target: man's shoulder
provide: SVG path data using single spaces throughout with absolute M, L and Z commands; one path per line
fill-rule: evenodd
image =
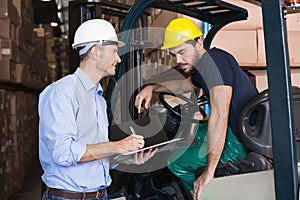
M 222 55 L 225 56 L 232 56 L 230 53 L 225 50 L 215 47 L 212 48 L 208 50 L 207 49 L 208 54 L 212 56 L 212 55 L 217 56 L 218 56 L 218 57 Z
M 68 75 L 60 79 L 55 82 L 54 83 L 55 87 L 60 88 L 69 88 L 73 86 L 74 84 L 78 79 L 76 75 L 75 74 L 71 74 L 69 75 Z
M 238 63 L 233 55 L 225 50 L 219 48 L 213 47 L 215 48 L 212 48 L 207 51 L 210 57 L 217 65 L 217 66 L 221 65 L 225 65 L 226 66 L 228 64 L 232 66 L 239 66 Z
M 74 74 L 70 74 L 72 75 L 68 75 L 54 82 L 49 85 L 43 90 L 42 94 L 45 93 L 50 93 L 55 91 L 59 91 L 65 93 L 69 92 L 73 90 L 74 90 L 74 83 L 76 82 L 76 78 Z

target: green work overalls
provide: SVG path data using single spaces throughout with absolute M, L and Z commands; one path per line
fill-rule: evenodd
M 207 151 L 208 146 L 206 134 L 207 132 L 207 123 L 202 124 L 198 124 L 194 129 L 195 137 L 197 144 L 190 146 L 183 146 L 176 149 L 171 155 L 168 161 L 168 167 L 174 175 L 178 177 L 186 188 L 191 191 L 193 190 L 193 184 L 195 180 L 195 173 L 197 169 L 202 168 L 206 166 L 207 156 L 208 152 Z M 247 154 L 242 144 L 238 140 L 228 126 L 225 144 L 221 157 L 219 161 L 219 165 L 225 164 L 229 161 L 236 162 L 238 157 L 242 158 L 246 158 Z

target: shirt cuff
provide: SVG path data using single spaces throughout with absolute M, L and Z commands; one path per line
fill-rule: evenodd
M 87 145 L 81 142 L 74 142 L 72 146 L 73 159 L 75 163 L 73 164 L 77 164 L 80 160 L 86 151 L 87 147 Z

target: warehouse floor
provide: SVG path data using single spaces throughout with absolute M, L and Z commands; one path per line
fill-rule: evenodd
M 42 173 L 42 170 L 39 163 L 38 159 L 35 159 L 28 168 L 26 176 L 25 176 L 23 188 L 14 195 L 10 200 L 40 200 L 41 198 L 41 184 L 40 177 Z

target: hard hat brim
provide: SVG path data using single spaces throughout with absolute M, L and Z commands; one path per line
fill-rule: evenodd
M 99 41 L 88 41 L 90 42 L 86 42 L 78 44 L 73 43 L 72 46 L 73 49 L 75 49 L 79 47 L 82 47 L 88 44 L 92 44 L 91 43 L 95 44 L 99 43 L 97 44 L 102 45 L 103 42 Z M 108 40 L 105 42 L 112 42 L 109 44 L 114 45 L 114 44 L 117 45 L 119 47 L 121 47 L 125 45 L 125 43 L 121 41 L 108 41 Z

